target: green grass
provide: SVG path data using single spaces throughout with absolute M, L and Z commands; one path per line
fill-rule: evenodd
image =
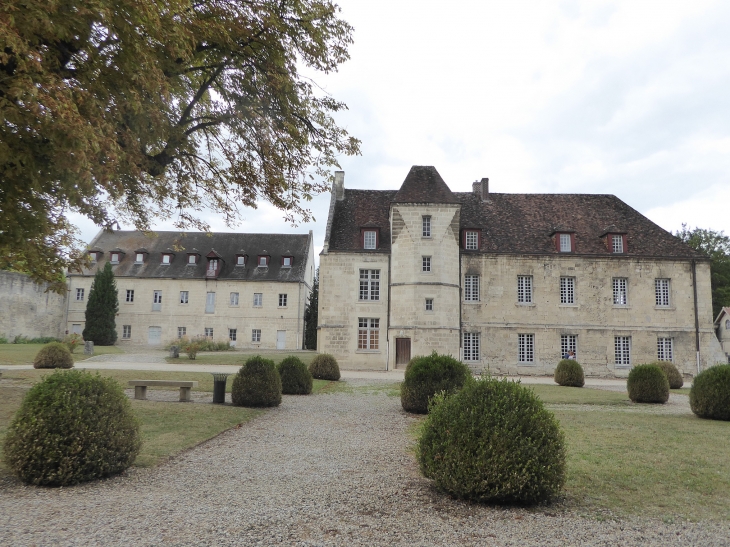
M 44 344 L 0 344 L 0 366 L 7 365 L 32 365 L 35 357 Z M 115 346 L 96 346 L 94 349 L 94 355 L 113 354 L 125 353 L 121 349 Z M 92 356 L 83 355 L 83 347 L 79 347 L 73 355 L 74 362 L 84 361 Z
M 317 353 L 313 351 L 299 351 L 289 352 L 282 350 L 275 351 L 271 350 L 254 351 L 252 350 L 235 350 L 237 351 L 217 352 L 199 353 L 196 359 L 192 360 L 188 359 L 185 353 L 181 352 L 179 358 L 166 358 L 167 363 L 176 364 L 210 364 L 233 365 L 243 365 L 247 359 L 255 355 L 259 355 L 272 360 L 277 364 L 290 355 L 295 355 L 304 362 L 308 366 Z

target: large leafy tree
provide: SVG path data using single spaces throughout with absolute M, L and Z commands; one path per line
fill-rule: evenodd
M 697 228 L 691 229 L 684 223 L 681 229 L 675 234 L 692 248 L 705 254 L 710 257 L 713 318 L 717 316 L 722 308 L 730 305 L 730 237 L 726 236 L 723 231 L 715 231 L 708 229 Z
M 63 267 L 77 267 L 84 261 L 69 212 L 78 212 L 105 228 L 122 221 L 145 231 L 157 219 L 173 218 L 179 228 L 207 229 L 201 213 L 215 210 L 230 226 L 240 220 L 241 208 L 254 207 L 260 199 L 272 202 L 289 222 L 311 219 L 304 202 L 327 187 L 338 155 L 359 153 L 359 142 L 336 124 L 332 115 L 346 106 L 325 94 L 304 73 L 330 73 L 348 58 L 352 27 L 339 17 L 339 7 L 325 0 L 7 0 L 0 3 L 0 268 L 21 268 L 37 280 L 58 281 Z
M 305 311 L 305 348 L 316 350 L 317 346 L 318 309 L 319 275 L 319 270 L 317 268 L 312 289 L 310 293 L 309 302 Z
M 114 345 L 117 339 L 115 319 L 118 311 L 118 291 L 110 262 L 106 262 L 104 268 L 97 271 L 88 296 L 85 318 L 85 327 L 82 334 L 85 341 L 93 341 L 95 345 L 106 346 Z

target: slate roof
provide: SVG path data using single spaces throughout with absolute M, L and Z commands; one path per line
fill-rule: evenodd
M 334 211 L 329 243 L 329 250 L 352 250 L 363 251 L 360 236 L 360 228 L 379 228 L 379 246 L 378 251 L 385 252 L 390 250 L 390 224 L 389 217 L 390 205 L 397 192 L 393 191 L 358 190 L 344 189 L 344 199 L 336 202 Z
M 212 252 L 222 257 L 224 262 L 218 280 L 228 280 L 296 282 L 304 282 L 306 264 L 311 244 L 311 234 L 253 234 L 188 232 L 184 233 L 168 231 L 155 232 L 149 236 L 137 231 L 116 231 L 110 232 L 102 230 L 92 242 L 92 249 L 104 251 L 102 257 L 82 274 L 72 273 L 68 275 L 93 275 L 110 260 L 110 251 L 124 251 L 119 264 L 113 266 L 115 277 L 206 279 L 207 255 Z M 144 264 L 135 264 L 136 249 L 145 249 L 149 253 Z M 266 254 L 271 257 L 268 268 L 257 268 L 257 256 Z M 293 266 L 287 269 L 281 266 L 281 256 L 293 256 Z M 162 254 L 171 252 L 175 255 L 169 265 L 162 265 Z M 236 266 L 236 254 L 248 255 L 245 266 Z M 189 253 L 198 253 L 200 257 L 195 265 L 187 264 Z
M 433 166 L 412 166 L 405 180 L 393 199 L 394 203 L 432 203 L 457 204 L 458 200 Z

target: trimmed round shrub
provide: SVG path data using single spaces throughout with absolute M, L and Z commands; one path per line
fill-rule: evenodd
M 57 368 L 68 369 L 73 367 L 74 363 L 72 355 L 67 346 L 59 342 L 51 342 L 40 349 L 34 360 L 33 366 L 37 369 L 52 369 Z
M 21 480 L 33 485 L 66 486 L 101 478 L 122 472 L 133 463 L 141 447 L 139 424 L 132 411 L 130 402 L 119 383 L 114 379 L 75 370 L 55 373 L 46 377 L 28 391 L 8 430 L 4 445 L 4 458 L 8 465 Z
M 312 360 L 309 366 L 309 371 L 314 378 L 323 380 L 338 381 L 340 378 L 340 371 L 337 361 L 334 356 L 327 354 L 319 354 Z
M 703 371 L 694 378 L 689 397 L 690 405 L 693 413 L 702 418 L 730 421 L 730 364 L 718 364 Z
M 674 364 L 670 362 L 666 361 L 658 361 L 651 363 L 662 369 L 667 377 L 669 384 L 670 389 L 678 389 L 682 387 L 684 383 L 682 375 Z
M 304 395 L 312 393 L 313 378 L 306 365 L 297 356 L 289 356 L 284 359 L 278 364 L 277 369 L 281 379 L 282 393 L 287 394 Z
M 234 377 L 231 391 L 232 401 L 235 406 L 258 407 L 267 407 L 278 406 L 282 399 L 282 385 L 280 376 L 273 361 L 259 356 L 250 357 Z
M 404 381 L 401 385 L 401 400 L 402 408 L 408 412 L 423 414 L 427 413 L 430 399 L 436 394 L 441 392 L 452 393 L 462 388 L 471 375 L 470 371 L 467 365 L 450 356 L 433 353 L 428 356 L 416 356 L 408 363 L 404 377 Z
M 554 381 L 559 385 L 573 387 L 583 387 L 585 383 L 584 373 L 581 365 L 575 359 L 562 359 L 557 366 L 554 375 Z
M 666 375 L 659 366 L 652 364 L 642 364 L 634 367 L 629 374 L 627 381 L 627 388 L 629 397 L 633 402 L 642 403 L 666 403 L 669 396 L 669 383 Z
M 565 483 L 566 455 L 564 436 L 554 415 L 545 408 L 534 392 L 518 383 L 507 380 L 485 379 L 466 383 L 462 390 L 451 396 L 437 395 L 423 426 L 417 447 L 417 456 L 421 472 L 440 489 L 455 497 L 484 503 L 529 505 L 548 501 L 560 492 Z

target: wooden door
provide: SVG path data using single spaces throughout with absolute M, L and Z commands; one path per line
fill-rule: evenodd
M 411 342 L 410 338 L 396 338 L 396 366 L 407 365 L 411 358 Z

